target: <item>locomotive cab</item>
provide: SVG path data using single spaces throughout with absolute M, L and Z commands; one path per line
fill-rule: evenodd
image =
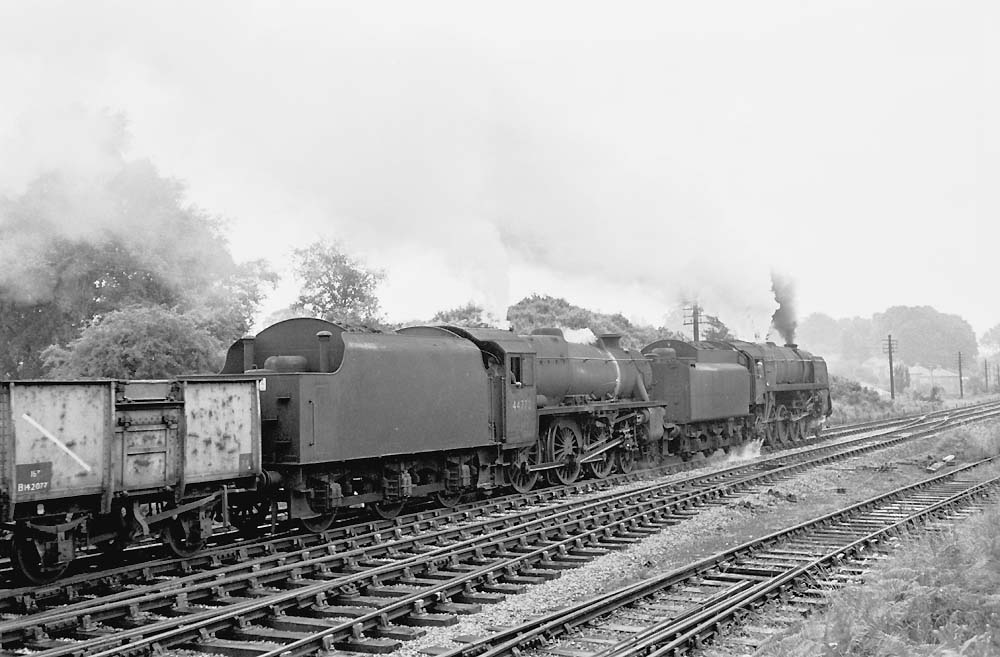
M 529 342 L 510 332 L 496 329 L 469 328 L 449 326 L 442 329 L 473 342 L 482 352 L 490 383 L 490 411 L 494 437 L 497 442 L 509 447 L 515 447 L 533 444 L 537 437 L 537 401 L 536 350 Z M 411 329 L 402 329 L 404 333 Z

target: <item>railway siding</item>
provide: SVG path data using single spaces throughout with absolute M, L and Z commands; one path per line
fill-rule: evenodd
M 450 657 L 497 657 L 537 648 L 538 653 L 574 657 L 624 657 L 634 655 L 664 655 L 699 647 L 744 618 L 751 610 L 782 597 L 802 611 L 817 603 L 817 590 L 840 585 L 844 572 L 858 574 L 869 560 L 880 558 L 882 542 L 925 525 L 935 529 L 937 519 L 962 517 L 970 506 L 980 505 L 1000 487 L 1000 476 L 981 480 L 959 479 L 992 458 L 865 501 L 708 557 L 688 566 L 623 588 L 446 651 L 432 651 Z
M 695 491 L 677 490 L 684 482 L 620 494 L 617 500 L 585 500 L 573 508 L 528 519 L 494 518 L 502 527 L 484 535 L 485 521 L 448 529 L 450 537 L 425 535 L 423 543 L 404 538 L 378 543 L 378 554 L 320 554 L 308 549 L 303 562 L 281 554 L 277 565 L 250 564 L 252 572 L 233 575 L 211 570 L 212 580 L 200 586 L 185 583 L 182 591 L 152 593 L 149 598 L 123 600 L 115 617 L 103 617 L 84 608 L 21 619 L 20 631 L 10 623 L 0 628 L 6 648 L 21 631 L 26 646 L 50 655 L 114 653 L 125 640 L 136 654 L 178 644 L 209 652 L 249 650 L 257 654 L 280 641 L 306 645 L 382 651 L 395 647 L 400 640 L 420 635 L 411 628 L 448 623 L 526 585 L 544 581 L 610 550 L 617 549 L 686 518 L 692 505 L 718 499 L 729 491 L 779 477 L 808 466 L 801 464 L 765 468 L 754 477 L 746 473 L 759 463 L 733 469 L 731 481 L 720 483 L 721 473 L 709 474 Z M 213 607 L 200 607 L 199 591 L 206 592 Z M 409 554 L 399 541 L 411 541 Z M 913 427 L 902 440 L 919 433 Z M 324 567 L 310 570 L 309 560 Z M 123 630 L 106 635 L 109 626 Z M 871 443 L 854 450 L 875 449 Z M 183 618 L 182 625 L 168 615 Z

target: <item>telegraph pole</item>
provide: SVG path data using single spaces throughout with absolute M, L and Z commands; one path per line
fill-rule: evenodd
M 984 386 L 987 393 L 989 390 L 989 374 L 988 361 L 984 358 Z
M 690 308 L 684 308 L 685 312 L 690 312 L 690 318 L 685 316 L 684 326 L 692 325 L 693 329 L 693 341 L 698 342 L 699 340 L 699 330 L 700 316 L 703 309 L 695 301 Z
M 960 385 L 960 398 L 964 398 L 964 388 L 962 378 L 962 353 L 960 350 L 958 353 L 959 385 Z
M 888 357 L 890 377 L 890 388 L 891 400 L 895 399 L 894 377 L 893 360 L 893 350 L 898 348 L 898 340 L 893 340 L 890 333 L 884 341 L 883 339 L 883 353 L 887 353 Z

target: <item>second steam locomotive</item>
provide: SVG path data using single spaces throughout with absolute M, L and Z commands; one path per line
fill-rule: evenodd
M 355 333 L 323 320 L 303 318 L 283 321 L 232 345 L 220 375 L 157 382 L 0 382 L 0 506 L 13 566 L 29 582 L 58 578 L 80 547 L 117 548 L 140 536 L 158 533 L 177 555 L 197 552 L 220 523 L 253 530 L 277 508 L 313 532 L 328 529 L 340 509 L 363 506 L 390 519 L 410 500 L 430 498 L 450 507 L 469 491 L 505 487 L 527 492 L 541 479 L 558 484 L 632 470 L 637 462 L 725 450 L 757 438 L 773 445 L 791 443 L 820 428 L 831 410 L 825 361 L 795 347 L 732 341 L 658 341 L 636 353 L 621 349 L 618 335 L 599 336 L 594 344 L 569 343 L 556 328 L 521 336 L 504 330 L 437 326 L 410 327 L 393 333 Z

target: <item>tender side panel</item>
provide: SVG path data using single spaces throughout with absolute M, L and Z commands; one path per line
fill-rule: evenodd
M 229 381 L 201 380 L 188 380 L 183 383 L 184 408 L 186 432 L 184 442 L 184 479 L 187 484 L 253 475 L 260 471 L 260 427 L 258 413 L 259 408 L 257 382 L 253 380 Z
M 744 416 L 748 414 L 750 395 L 750 376 L 746 369 L 740 365 L 720 363 L 693 363 L 686 359 L 670 359 L 652 362 L 654 377 L 653 399 L 666 401 L 665 419 L 680 424 Z
M 113 435 L 114 417 L 114 399 L 113 384 L 109 382 L 82 382 L 78 383 L 15 383 L 9 387 L 13 432 L 14 480 L 10 490 L 13 503 L 97 493 L 101 491 L 106 467 L 105 459 L 106 445 Z
M 749 412 L 750 390 L 750 376 L 746 369 L 740 365 L 717 363 L 698 363 L 696 367 L 690 369 L 691 391 L 691 420 L 697 421 L 746 416 Z
M 390 335 L 344 334 L 346 350 L 343 362 L 336 374 L 298 374 L 298 391 L 287 391 L 294 397 L 280 402 L 298 410 L 300 427 L 297 449 L 289 445 L 285 454 L 297 453 L 301 463 L 335 461 L 489 445 L 493 444 L 489 426 L 489 389 L 481 352 L 471 342 L 457 338 Z

